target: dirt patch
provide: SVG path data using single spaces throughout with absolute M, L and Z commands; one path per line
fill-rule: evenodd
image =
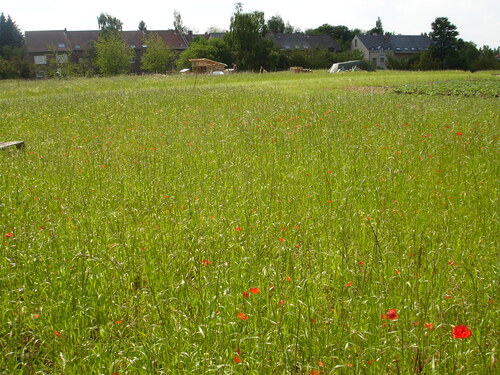
M 382 94 L 387 93 L 392 91 L 392 88 L 388 86 L 353 86 L 351 87 L 347 87 L 346 90 L 351 91 L 362 93 L 378 94 Z

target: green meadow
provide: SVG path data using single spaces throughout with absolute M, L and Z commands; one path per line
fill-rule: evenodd
M 224 76 L 154 76 L 34 81 L 0 81 L 0 141 L 24 140 L 25 150 L 7 149 L 0 152 L 0 374 L 493 374 L 499 371 L 500 330 L 499 297 L 499 170 L 500 78 L 497 72 L 446 72 L 311 73 L 240 74 Z

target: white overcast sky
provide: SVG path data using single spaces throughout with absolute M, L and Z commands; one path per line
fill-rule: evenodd
M 345 25 L 351 28 L 370 29 L 375 26 L 376 18 L 380 17 L 385 31 L 395 32 L 399 34 L 414 35 L 431 31 L 431 24 L 436 17 L 447 17 L 457 28 L 462 39 L 476 43 L 480 47 L 486 44 L 494 48 L 500 46 L 500 0 L 355 0 L 351 1 L 291 0 L 243 0 L 243 12 L 263 11 L 266 19 L 279 14 L 284 20 L 301 29 L 314 28 L 326 23 L 333 25 Z M 197 32 L 203 33 L 210 27 L 228 29 L 236 0 L 210 0 L 168 1 L 143 0 L 139 2 L 123 0 L 89 0 L 78 2 L 73 2 L 66 0 L 2 0 L 0 4 L 0 12 L 11 16 L 22 31 L 45 30 L 97 30 L 97 16 L 102 12 L 108 13 L 123 21 L 124 30 L 136 30 L 140 21 L 144 20 L 149 30 L 169 29 L 173 27 L 173 9 L 180 11 L 185 26 Z

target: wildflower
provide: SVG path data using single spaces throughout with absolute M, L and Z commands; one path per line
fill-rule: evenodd
M 291 277 L 287 276 L 285 278 L 284 276 L 284 281 L 289 282 L 291 282 Z
M 399 275 L 400 272 L 396 269 L 394 271 L 396 275 Z
M 250 292 L 253 294 L 257 294 L 260 293 L 260 289 L 258 288 L 250 288 Z
M 211 262 L 213 261 L 206 260 L 208 259 L 203 259 L 202 261 L 202 265 L 206 266 L 213 263 Z
M 464 134 L 461 132 L 457 132 L 456 135 L 461 136 Z
M 424 323 L 424 327 L 428 329 L 429 330 L 434 330 L 435 328 L 434 323 Z
M 452 328 L 452 337 L 455 339 L 463 339 L 472 336 L 472 332 L 469 327 L 468 327 L 465 325 L 459 325 Z
M 284 242 L 286 240 L 283 238 L 279 238 L 279 239 L 280 242 Z
M 238 226 L 235 228 L 235 231 L 241 231 L 242 229 L 242 227 Z
M 242 291 L 242 294 L 244 298 L 248 298 L 249 296 L 249 292 L 248 291 L 244 291 L 243 293 Z
M 320 370 L 314 369 L 310 371 L 309 374 L 310 375 L 319 375 L 321 374 Z
M 387 315 L 383 314 L 382 317 L 382 319 L 386 319 L 393 320 L 397 319 L 398 317 L 397 311 L 394 309 L 390 309 L 387 311 Z
M 239 314 L 237 315 L 239 319 L 246 321 L 248 318 L 248 316 L 243 313 L 239 312 L 241 313 L 237 313 Z
M 38 314 L 33 314 L 33 316 L 32 317 L 36 319 L 40 318 L 40 315 Z
M 237 364 L 241 363 L 241 359 L 239 355 L 239 348 L 238 350 L 238 354 L 235 355 L 233 359 L 234 363 Z
M 55 332 L 53 332 L 56 337 L 60 337 L 61 335 L 61 333 L 55 330 L 53 331 Z
M 347 287 L 349 287 L 353 285 L 352 281 L 350 281 L 344 285 Z
M 119 325 L 122 324 L 123 320 L 120 319 L 120 320 L 115 321 L 115 324 Z
M 13 238 L 14 237 L 13 233 L 7 232 L 9 233 L 5 233 L 5 237 L 8 238 Z

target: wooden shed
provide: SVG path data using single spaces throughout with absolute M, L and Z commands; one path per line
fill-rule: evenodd
M 191 69 L 193 73 L 204 74 L 210 74 L 215 71 L 219 71 L 224 72 L 227 66 L 226 64 L 203 58 L 200 59 L 189 59 L 192 65 L 192 69 Z

